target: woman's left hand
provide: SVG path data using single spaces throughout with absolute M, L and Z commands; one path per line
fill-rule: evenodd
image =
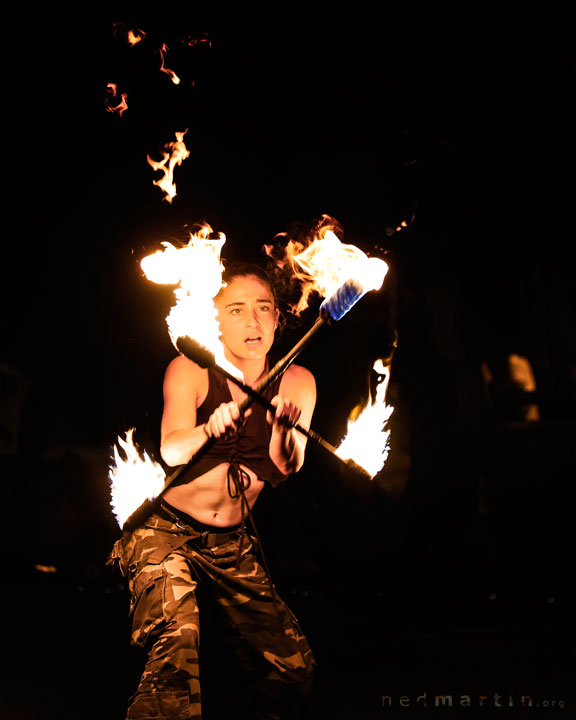
M 280 395 L 276 395 L 270 402 L 275 408 L 275 412 L 273 416 L 270 410 L 267 414 L 267 421 L 274 426 L 289 429 L 295 426 L 300 418 L 301 412 L 300 408 L 295 405 L 290 399 Z

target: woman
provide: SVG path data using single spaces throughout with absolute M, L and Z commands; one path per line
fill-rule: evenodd
M 255 404 L 241 416 L 239 407 L 246 394 L 212 369 L 205 369 L 181 355 L 170 362 L 164 379 L 164 407 L 161 431 L 161 456 L 169 466 L 179 466 L 198 456 L 164 495 L 160 509 L 135 531 L 127 534 L 117 544 L 115 556 L 128 577 L 132 595 L 133 643 L 148 650 L 148 660 L 137 691 L 131 700 L 127 718 L 202 718 L 198 663 L 199 613 L 196 593 L 199 583 L 219 609 L 228 625 L 236 630 L 235 648 L 242 664 L 252 672 L 260 699 L 254 718 L 294 718 L 310 691 L 314 660 L 308 644 L 290 611 L 276 594 L 256 539 L 247 533 L 244 523 L 266 482 L 274 486 L 302 467 L 307 438 L 292 427 L 297 423 L 309 428 L 316 398 L 315 380 L 308 370 L 293 364 L 263 393 L 275 409 L 274 414 Z M 270 281 L 258 266 L 227 267 L 223 277 L 225 284 L 215 300 L 225 357 L 244 374 L 245 384 L 255 387 L 268 371 L 268 358 L 280 316 Z

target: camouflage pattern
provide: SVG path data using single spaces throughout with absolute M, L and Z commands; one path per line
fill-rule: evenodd
M 148 658 L 136 693 L 131 699 L 127 716 L 129 720 L 144 719 L 199 720 L 201 716 L 201 696 L 198 665 L 199 619 L 196 588 L 201 583 L 205 595 L 218 605 L 226 622 L 241 665 L 255 681 L 260 704 L 255 717 L 272 720 L 291 718 L 310 692 L 315 663 L 311 650 L 292 613 L 271 589 L 266 573 L 257 559 L 255 538 L 245 535 L 239 556 L 239 532 L 228 541 L 210 548 L 202 547 L 200 532 L 154 513 L 144 526 L 124 535 L 114 546 L 109 563 L 118 564 L 128 581 L 131 594 L 132 644 L 148 650 Z

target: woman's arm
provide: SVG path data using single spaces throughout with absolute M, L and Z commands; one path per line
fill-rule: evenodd
M 197 365 L 183 356 L 177 356 L 168 366 L 165 374 L 163 387 L 164 405 L 161 426 L 161 456 L 169 466 L 175 466 L 187 463 L 206 440 L 206 435 L 202 427 L 196 427 L 196 410 L 199 394 L 203 384 L 203 370 Z
M 164 405 L 161 428 L 161 456 L 169 466 L 181 465 L 188 462 L 206 442 L 208 437 L 219 437 L 231 430 L 236 430 L 240 412 L 236 402 L 223 403 L 215 409 L 205 424 L 198 426 L 196 408 L 206 395 L 208 379 L 206 371 L 193 362 L 182 356 L 178 356 L 169 365 L 165 374 L 163 390 L 164 394 Z M 249 409 L 244 415 L 249 416 Z
M 303 428 L 309 429 L 316 400 L 316 386 L 314 377 L 311 372 L 300 366 L 293 365 L 287 370 L 282 379 L 279 390 L 279 394 L 273 398 L 271 402 L 277 408 L 274 417 L 268 412 L 268 420 L 272 425 L 272 432 L 269 447 L 269 454 L 271 459 L 281 472 L 288 474 L 296 473 L 302 466 L 304 460 L 307 437 L 293 428 L 293 424 L 300 424 Z

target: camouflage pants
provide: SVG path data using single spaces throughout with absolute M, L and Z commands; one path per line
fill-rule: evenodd
M 136 693 L 131 699 L 127 716 L 129 720 L 143 719 L 201 720 L 201 697 L 198 659 L 199 637 L 199 615 L 196 590 L 198 586 L 218 605 L 229 627 L 234 629 L 235 649 L 242 665 L 256 681 L 260 705 L 254 717 L 274 719 L 297 717 L 297 712 L 311 690 L 314 659 L 307 642 L 290 610 L 277 596 L 273 598 L 267 577 L 256 557 L 253 539 L 246 535 L 239 555 L 239 536 L 212 547 L 202 547 L 200 533 L 192 528 L 177 524 L 159 514 L 153 514 L 145 524 L 116 543 L 109 562 L 118 563 L 128 580 L 131 593 L 132 643 L 148 650 L 147 661 Z

